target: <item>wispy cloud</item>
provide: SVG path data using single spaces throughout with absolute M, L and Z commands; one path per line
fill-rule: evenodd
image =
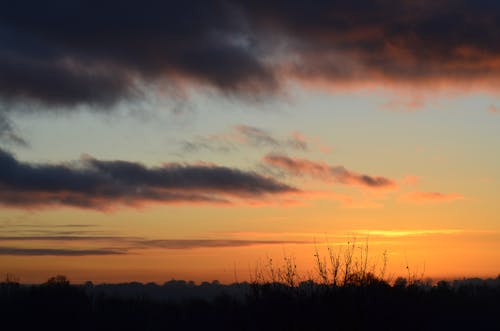
M 402 178 L 400 182 L 401 182 L 402 185 L 412 186 L 416 185 L 420 182 L 421 178 L 421 177 L 413 175 L 407 175 Z
M 414 230 L 357 230 L 353 232 L 363 235 L 375 236 L 388 237 L 401 237 L 416 236 L 439 235 L 453 235 L 463 233 L 464 231 L 460 229 L 418 229 Z
M 10 119 L 0 112 L 0 142 L 24 147 L 28 145 L 27 141 L 22 137 L 20 136 L 15 127 Z
M 500 114 L 500 107 L 494 106 L 496 105 L 491 104 L 488 108 L 488 111 L 495 114 Z
M 244 125 L 238 125 L 234 127 L 235 131 L 242 139 L 250 144 L 257 146 L 265 145 L 266 146 L 275 146 L 279 145 L 278 141 L 274 138 L 266 131 L 255 127 Z
M 0 204 L 15 207 L 36 207 L 64 205 L 83 208 L 105 209 L 114 205 L 137 205 L 148 202 L 167 203 L 230 203 L 232 198 L 258 200 L 269 195 L 276 195 L 299 191 L 294 188 L 269 177 L 262 176 L 254 172 L 247 172 L 232 168 L 212 165 L 196 165 L 168 163 L 160 167 L 149 168 L 139 163 L 124 161 L 103 161 L 88 157 L 71 163 L 57 164 L 34 164 L 17 161 L 9 152 L 0 150 L 0 188 Z
M 0 255 L 28 256 L 85 256 L 108 255 L 122 255 L 126 253 L 120 250 L 108 249 L 80 249 L 40 248 L 30 248 L 8 247 L 0 247 Z
M 169 240 L 150 240 L 139 242 L 139 246 L 154 248 L 177 249 L 211 248 L 226 247 L 240 247 L 262 245 L 273 245 L 296 244 L 303 244 L 305 241 L 293 241 L 271 240 L 248 240 L 226 239 L 198 239 L 190 240 L 186 239 L 180 240 L 175 240 L 171 239 Z
M 248 146 L 256 148 L 265 148 L 283 150 L 287 149 L 308 151 L 308 143 L 304 135 L 297 131 L 292 132 L 288 137 L 278 137 L 267 130 L 247 125 L 235 125 L 229 131 L 195 138 L 196 139 L 183 141 L 181 144 L 183 151 L 194 152 L 201 150 L 208 150 L 214 152 L 229 152 L 237 150 L 243 146 Z
M 394 180 L 380 176 L 373 176 L 364 174 L 360 174 L 349 170 L 342 166 L 332 166 L 323 162 L 313 161 L 305 159 L 288 157 L 289 156 L 274 154 L 269 154 L 264 157 L 263 160 L 266 164 L 279 168 L 291 174 L 300 176 L 305 175 L 326 181 L 331 181 L 346 185 L 352 185 L 375 189 L 384 189 L 398 187 Z
M 456 193 L 451 193 L 429 192 L 416 191 L 414 192 L 410 192 L 405 194 L 401 196 L 401 200 L 403 201 L 417 203 L 450 202 L 459 200 L 463 200 L 465 198 L 463 195 Z
M 414 111 L 421 110 L 425 105 L 425 98 L 421 95 L 414 95 L 410 96 L 399 96 L 395 97 L 379 106 L 381 110 L 394 111 Z
M 69 236 L 51 235 L 53 236 L 4 236 L 0 237 L 0 242 L 15 244 L 18 246 L 0 246 L 0 255 L 18 255 L 33 256 L 48 255 L 71 256 L 110 255 L 116 255 L 131 254 L 149 249 L 164 249 L 183 250 L 203 248 L 220 248 L 243 247 L 266 245 L 277 245 L 304 244 L 309 242 L 301 240 L 268 240 L 256 239 L 252 240 L 242 239 L 151 239 L 138 237 L 124 236 L 91 236 L 87 235 Z M 30 242 L 30 248 L 19 247 L 19 243 Z M 43 244 L 45 247 L 31 247 L 37 244 Z M 97 245 L 106 246 L 106 248 L 93 248 Z M 72 244 L 78 245 L 78 249 L 70 247 Z M 67 246 L 63 248 L 59 247 L 63 244 Z M 47 244 L 55 247 L 47 248 Z M 89 248 L 82 248 L 82 246 L 89 246 Z
M 75 231 L 75 235 L 61 235 L 57 232 L 53 235 L 29 235 L 7 236 L 0 236 L 0 241 L 60 241 L 93 241 L 120 242 L 130 242 L 140 240 L 139 238 L 130 237 L 112 236 L 105 236 L 89 235 L 84 231 L 77 233 Z

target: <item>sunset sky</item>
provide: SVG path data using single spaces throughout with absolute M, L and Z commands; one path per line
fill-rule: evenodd
M 22 1 L 0 3 L 0 276 L 10 273 L 27 283 L 39 283 L 59 273 L 76 282 L 166 281 L 170 279 L 237 281 L 248 280 L 260 263 L 293 255 L 302 275 L 314 274 L 314 249 L 326 254 L 328 245 L 340 250 L 352 238 L 369 243 L 371 263 L 379 270 L 383 251 L 387 251 L 389 276 L 405 275 L 407 264 L 412 272 L 430 277 L 498 276 L 500 268 L 500 2 L 496 1 L 262 1 Z

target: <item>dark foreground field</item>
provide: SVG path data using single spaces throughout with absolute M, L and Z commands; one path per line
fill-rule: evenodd
M 116 285 L 71 285 L 61 276 L 41 285 L 26 286 L 13 282 L 0 283 L 0 295 L 1 329 L 6 330 L 274 330 L 494 330 L 500 330 L 500 278 L 487 280 L 464 280 L 450 283 L 442 282 L 432 286 L 417 283 L 409 286 L 403 281 L 394 286 L 378 280 L 361 284 L 348 284 L 341 286 L 321 285 L 308 281 L 292 287 L 277 283 L 221 285 L 215 282 L 198 285 L 181 281 L 172 281 L 161 285 L 136 283 Z

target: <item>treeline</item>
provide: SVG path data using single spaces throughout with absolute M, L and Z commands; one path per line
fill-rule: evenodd
M 74 286 L 63 276 L 57 276 L 40 285 L 23 285 L 10 278 L 0 283 L 0 312 L 2 329 L 7 330 L 274 330 L 495 330 L 500 330 L 500 278 L 485 280 L 473 279 L 450 282 L 441 281 L 434 285 L 417 281 L 409 282 L 402 277 L 391 284 L 367 273 L 364 279 L 338 284 L 304 281 L 291 285 L 284 282 L 258 282 L 224 285 L 214 282 L 197 285 L 191 282 L 177 281 L 168 282 L 163 285 L 134 283 L 117 285 L 94 285 L 90 283 Z M 199 290 L 198 295 L 168 295 L 168 288 L 181 292 L 185 290 L 192 294 Z M 162 296 L 151 296 L 147 294 L 153 291 L 165 291 Z M 201 293 L 210 293 L 205 298 Z

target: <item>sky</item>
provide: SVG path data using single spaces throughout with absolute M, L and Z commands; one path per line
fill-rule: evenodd
M 60 273 L 75 282 L 163 282 L 171 279 L 236 281 L 251 280 L 255 270 L 293 257 L 303 278 L 315 275 L 315 251 L 326 257 L 329 247 L 342 254 L 348 242 L 369 246 L 370 266 L 378 273 L 386 253 L 388 277 L 412 274 L 433 278 L 496 277 L 500 271 L 500 93 L 500 4 L 495 1 L 267 1 L 61 1 L 45 2 L 26 0 L 0 5 L 0 274 L 13 274 L 23 282 L 38 283 Z

